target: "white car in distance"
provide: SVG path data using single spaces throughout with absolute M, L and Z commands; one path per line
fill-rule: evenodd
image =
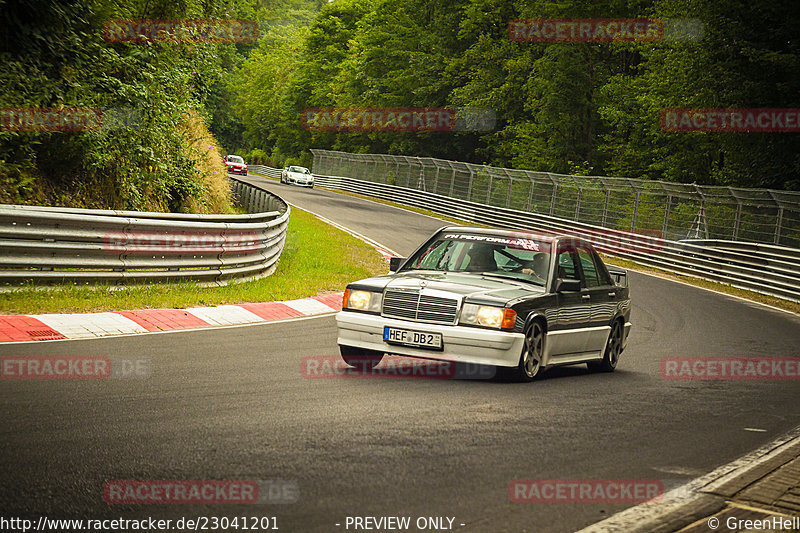
M 308 187 L 313 188 L 314 184 L 314 178 L 311 172 L 306 167 L 296 166 L 292 165 L 284 168 L 281 173 L 280 182 L 287 184 L 295 184 Z

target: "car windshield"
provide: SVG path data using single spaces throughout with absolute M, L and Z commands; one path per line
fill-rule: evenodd
M 231 163 L 244 164 L 244 161 L 242 157 L 236 156 L 229 156 L 228 158 L 228 162 Z
M 310 172 L 307 168 L 295 166 L 290 166 L 289 169 L 290 172 L 293 172 L 305 174 L 310 174 Z
M 431 270 L 447 272 L 469 272 L 518 279 L 544 285 L 548 277 L 550 268 L 550 256 L 548 244 L 528 237 L 459 233 L 445 233 L 441 237 L 417 252 L 410 258 L 403 270 Z

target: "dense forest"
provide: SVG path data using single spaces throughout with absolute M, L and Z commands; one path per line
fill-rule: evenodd
M 0 0 L 0 106 L 4 121 L 0 131 L 0 202 L 162 211 L 216 212 L 230 209 L 223 157 L 227 150 L 240 145 L 241 129 L 229 104 L 228 80 L 259 42 L 189 38 L 119 42 L 104 34 L 110 21 L 250 20 L 267 29 L 271 24 L 306 27 L 321 6 L 321 1 L 277 0 L 264 5 L 257 0 Z M 69 131 L 38 131 L 8 127 L 9 110 L 38 109 L 95 109 L 111 119 L 100 128 Z
M 225 172 L 218 160 L 223 152 L 243 154 L 249 161 L 281 166 L 295 162 L 310 164 L 309 148 L 428 156 L 524 169 L 754 187 L 800 190 L 800 135 L 796 132 L 675 132 L 662 129 L 659 119 L 664 108 L 800 108 L 800 11 L 793 0 L 455 0 L 442 3 L 428 0 L 129 0 L 0 0 L 4 33 L 0 38 L 0 108 L 79 106 L 135 110 L 136 126 L 79 132 L 0 131 L 0 201 L 53 203 L 174 210 L 216 210 L 209 174 Z M 320 131 L 303 127 L 301 120 L 307 108 L 481 108 L 491 110 L 496 120 L 489 131 Z M 600 42 L 533 42 L 509 38 L 509 23 L 521 19 L 644 18 L 663 20 L 690 19 L 703 31 L 694 38 Z M 252 42 L 111 42 L 103 37 L 104 23 L 120 19 L 244 19 L 258 22 L 258 39 Z
M 262 150 L 280 164 L 283 157 L 304 155 L 310 146 L 346 151 L 421 155 L 525 169 L 759 187 L 800 189 L 800 136 L 796 133 L 663 132 L 658 119 L 664 108 L 800 108 L 800 10 L 793 0 L 567 0 L 563 1 L 459 0 L 445 3 L 422 0 L 337 0 L 325 6 L 308 28 L 271 27 L 230 84 L 234 108 L 245 127 L 244 145 Z M 311 132 L 300 127 L 300 116 L 306 107 L 414 107 L 472 106 L 492 109 L 498 118 L 493 132 L 361 133 Z M 702 39 L 652 42 L 518 42 L 509 38 L 508 24 L 518 18 L 603 18 L 648 17 L 659 19 L 697 19 L 703 26 Z

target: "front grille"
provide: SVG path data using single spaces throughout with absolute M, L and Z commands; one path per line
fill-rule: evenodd
M 418 291 L 387 290 L 383 299 L 383 316 L 424 322 L 444 324 L 455 324 L 458 308 L 458 300 L 454 299 L 423 294 Z

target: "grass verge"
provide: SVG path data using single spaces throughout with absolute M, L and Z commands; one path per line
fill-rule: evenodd
M 624 268 L 667 279 L 678 281 L 699 287 L 757 302 L 795 313 L 800 314 L 800 302 L 795 302 L 735 287 L 725 284 L 684 275 L 680 275 L 646 266 L 635 262 L 601 254 L 607 263 Z M 417 213 L 434 217 L 454 224 L 485 227 L 489 227 L 483 225 L 437 214 L 435 212 L 402 204 L 355 193 L 330 189 L 325 189 L 342 194 L 405 209 Z
M 286 244 L 276 271 L 271 276 L 258 280 L 232 284 L 222 287 L 205 287 L 192 282 L 152 285 L 123 288 L 104 286 L 73 285 L 44 289 L 25 288 L 0 294 L 0 314 L 68 313 L 142 309 L 147 308 L 180 308 L 294 299 L 342 291 L 349 281 L 388 272 L 388 262 L 371 246 L 299 209 L 292 209 L 288 227 Z

